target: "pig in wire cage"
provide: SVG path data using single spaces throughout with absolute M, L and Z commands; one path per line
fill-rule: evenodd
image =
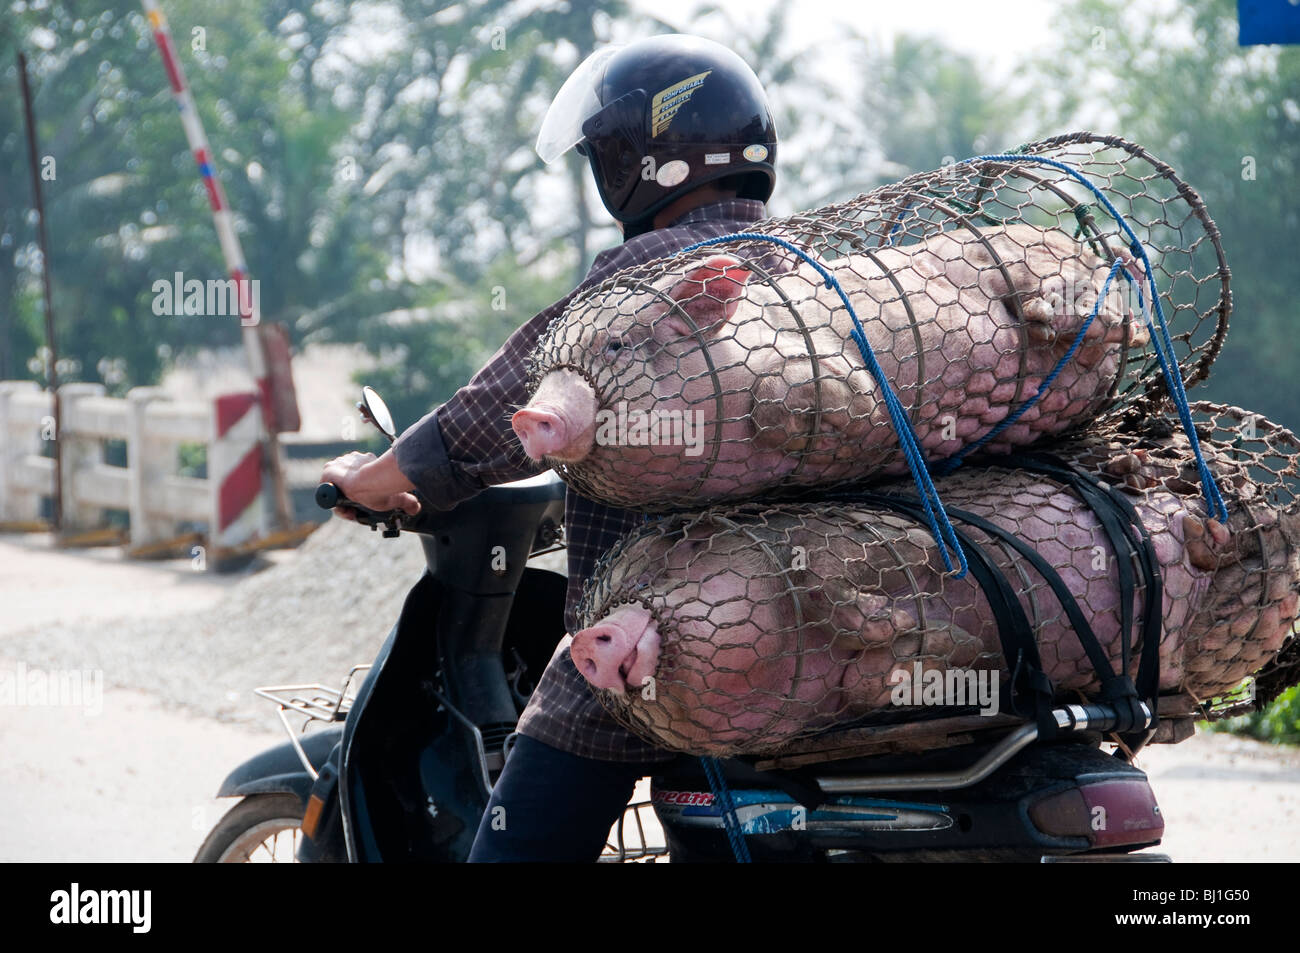
M 1229 275 L 1216 227 L 1199 196 L 1170 168 L 1139 146 L 1116 137 L 1077 132 L 919 174 L 836 205 L 756 224 L 749 230 L 617 274 L 580 295 L 549 327 L 530 362 L 531 399 L 513 421 L 528 456 L 548 461 L 577 492 L 614 505 L 657 511 L 834 486 L 881 476 L 943 472 L 974 451 L 1006 452 L 1134 409 L 1151 414 L 1206 377 L 1226 334 L 1231 302 Z
M 1286 429 L 1240 409 L 1199 402 L 1192 409 L 1206 459 L 1227 500 L 1227 522 L 1213 520 L 1199 491 L 1197 464 L 1176 416 L 1131 415 L 1040 451 L 987 459 L 937 481 L 975 570 L 961 579 L 947 571 L 906 482 L 834 494 L 819 503 L 771 502 L 726 505 L 658 517 L 630 533 L 606 555 L 584 592 L 571 654 L 613 717 L 645 739 L 672 750 L 713 757 L 780 753 L 816 731 L 929 712 L 1027 715 L 1020 703 L 1030 700 L 1006 659 L 1031 662 L 1050 682 L 1049 700 L 1094 697 L 1111 675 L 1126 673 L 1167 714 L 1174 698 L 1208 703 L 1295 646 L 1294 630 L 1300 587 L 1300 441 Z

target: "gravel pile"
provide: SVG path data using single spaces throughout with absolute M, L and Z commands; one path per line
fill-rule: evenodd
M 406 594 L 422 573 L 425 559 L 417 538 L 409 533 L 393 540 L 340 520 L 329 520 L 289 558 L 238 583 L 220 603 L 205 612 L 150 619 L 124 618 L 95 624 L 45 625 L 20 632 L 5 640 L 5 653 L 46 669 L 102 669 L 105 684 L 147 690 L 166 701 L 226 720 L 264 726 L 275 721 L 271 704 L 251 694 L 254 686 L 316 682 L 336 686 L 352 665 L 371 660 L 397 618 Z M 139 598 L 147 601 L 150 592 L 141 590 Z

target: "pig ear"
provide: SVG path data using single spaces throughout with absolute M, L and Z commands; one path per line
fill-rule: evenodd
M 704 335 L 715 336 L 732 316 L 752 274 L 738 259 L 728 256 L 716 256 L 687 272 L 668 294 L 679 304 Z M 670 309 L 656 322 L 671 335 L 677 337 L 692 336 L 695 332 L 677 309 Z

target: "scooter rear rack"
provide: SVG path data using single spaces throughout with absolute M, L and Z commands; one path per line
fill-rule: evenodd
M 253 690 L 256 695 L 274 702 L 277 706 L 277 714 L 300 761 L 314 782 L 318 774 L 297 738 L 314 722 L 334 723 L 345 720 L 355 698 L 355 692 L 351 690 L 354 678 L 360 672 L 368 671 L 372 666 L 368 663 L 353 666 L 337 689 L 317 683 L 260 687 Z M 289 712 L 303 716 L 302 723 L 297 730 L 289 723 Z
M 607 843 L 597 863 L 656 862 L 659 858 L 668 856 L 668 847 L 664 843 L 653 844 L 648 837 L 642 811 L 649 811 L 650 817 L 655 818 L 652 802 L 644 800 L 629 802 L 613 833 L 613 840 Z M 663 836 L 660 830 L 658 840 L 662 841 Z M 635 826 L 635 838 L 630 829 Z M 654 822 L 658 828 L 657 817 Z

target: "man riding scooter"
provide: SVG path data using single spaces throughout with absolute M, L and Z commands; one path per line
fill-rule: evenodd
M 625 268 L 669 255 L 696 242 L 739 231 L 762 218 L 775 181 L 776 130 L 762 85 L 743 59 L 721 45 L 690 35 L 662 35 L 621 47 L 606 47 L 590 55 L 565 82 L 543 121 L 536 151 L 549 164 L 573 147 L 588 159 L 602 201 L 623 234 L 623 244 L 600 252 L 582 283 L 570 294 L 522 325 L 463 389 L 402 434 L 382 457 L 353 452 L 328 463 L 320 479 L 335 484 L 350 500 L 374 510 L 419 511 L 416 488 L 427 505 L 444 510 L 488 487 L 528 477 L 548 468 L 527 458 L 511 425 L 511 414 L 528 401 L 526 360 L 546 328 L 576 294 Z M 498 779 L 469 857 L 470 862 L 594 861 L 639 779 L 673 756 L 636 738 L 608 715 L 574 665 L 566 643 L 560 643 L 518 723 L 519 736 Z M 569 560 L 565 626 L 572 633 L 578 596 L 598 559 L 641 515 L 590 501 L 569 490 L 564 508 Z M 518 427 L 546 427 L 548 421 L 524 417 Z

